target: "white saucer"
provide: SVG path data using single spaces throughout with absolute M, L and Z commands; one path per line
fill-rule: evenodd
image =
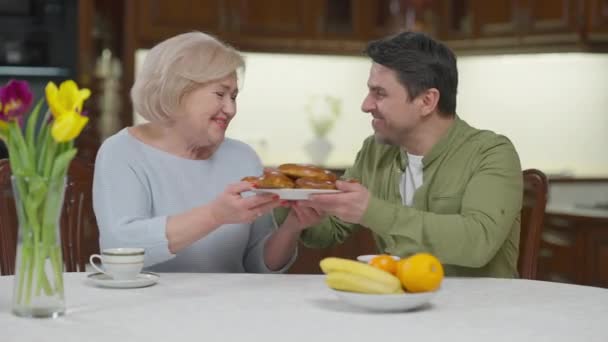
M 158 274 L 150 272 L 140 272 L 135 279 L 127 280 L 114 280 L 109 276 L 105 274 L 97 272 L 87 276 L 88 280 L 95 285 L 102 287 L 113 288 L 138 288 L 145 287 L 153 285 L 158 281 L 160 277 Z

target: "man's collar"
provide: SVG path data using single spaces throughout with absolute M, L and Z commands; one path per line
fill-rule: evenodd
M 451 143 L 456 135 L 457 136 L 461 129 L 466 123 L 458 117 L 459 116 L 455 114 L 454 121 L 447 131 L 440 139 L 431 149 L 428 154 L 425 155 L 423 159 L 423 164 L 425 167 L 429 165 L 441 155 L 443 154 L 446 149 Z

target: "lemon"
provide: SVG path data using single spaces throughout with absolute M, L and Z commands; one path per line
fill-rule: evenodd
M 444 271 L 441 263 L 436 257 L 428 253 L 419 253 L 401 260 L 397 263 L 397 276 L 405 290 L 412 293 L 434 291 L 439 288 L 444 277 Z

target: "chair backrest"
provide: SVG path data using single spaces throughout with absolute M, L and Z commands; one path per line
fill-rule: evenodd
M 63 208 L 60 220 L 62 249 L 66 272 L 84 272 L 89 256 L 99 251 L 98 238 L 99 234 L 92 206 L 92 186 L 94 167 L 89 163 L 77 158 L 72 161 L 69 167 Z M 17 230 L 18 226 L 10 177 L 11 173 L 10 166 L 7 159 L 2 159 L 0 163 L 0 273 L 4 275 L 13 274 L 16 252 Z
M 548 184 L 547 178 L 544 173 L 536 169 L 525 169 L 523 173 L 524 188 L 522 209 L 521 214 L 520 249 L 518 263 L 518 270 L 521 278 L 528 279 L 537 279 L 537 271 L 538 255 L 540 247 L 542 230 L 547 200 Z
M 11 175 L 10 167 L 7 159 L 0 159 L 0 275 L 10 275 L 14 273 L 17 235 L 17 225 L 18 225 L 13 194 L 10 177 Z

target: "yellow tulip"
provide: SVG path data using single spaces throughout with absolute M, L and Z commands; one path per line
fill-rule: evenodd
M 6 140 L 7 136 L 8 127 L 8 123 L 4 121 L 0 120 L 0 140 Z
M 88 123 L 89 118 L 81 115 L 74 111 L 69 112 L 64 112 L 53 120 L 51 128 L 51 134 L 55 141 L 60 142 L 66 142 L 70 141 L 74 139 L 80 134 L 84 127 Z
M 60 84 L 59 88 L 52 82 L 48 83 L 45 89 L 47 102 L 52 113 L 55 119 L 65 113 L 74 112 L 80 114 L 82 110 L 82 106 L 84 101 L 89 98 L 91 94 L 90 90 L 85 88 L 79 89 L 76 83 L 70 79 Z

